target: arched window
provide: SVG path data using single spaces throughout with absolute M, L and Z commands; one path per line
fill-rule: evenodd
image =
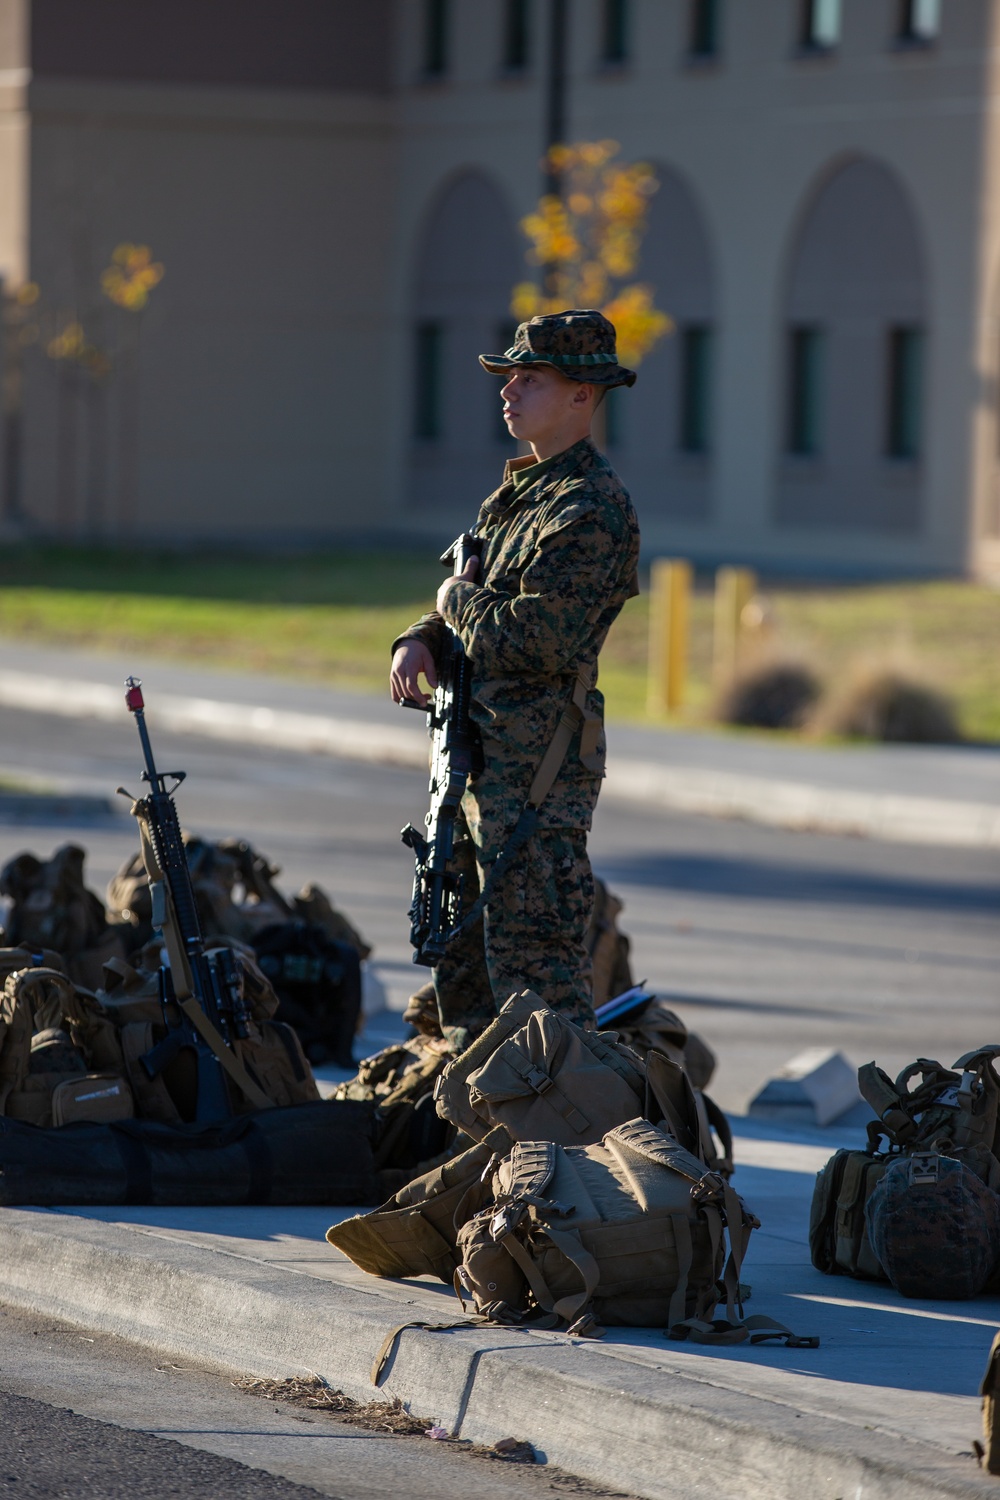
M 412 460 L 409 498 L 412 505 L 470 525 L 480 501 L 501 483 L 503 461 L 517 451 L 499 417 L 501 380 L 484 372 L 478 363 L 478 354 L 502 352 L 514 336 L 508 307 L 513 284 L 525 274 L 513 214 L 497 187 L 483 174 L 471 170 L 453 181 L 432 205 L 417 249 L 411 319 L 411 410 Z
M 795 237 L 784 294 L 780 444 L 783 454 L 777 494 L 777 518 L 782 524 L 904 532 L 918 528 L 920 463 L 925 444 L 924 424 L 927 300 L 919 227 L 903 189 L 890 169 L 865 158 L 840 167 L 813 198 Z

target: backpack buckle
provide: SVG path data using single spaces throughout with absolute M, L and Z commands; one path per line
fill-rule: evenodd
M 936 1183 L 938 1180 L 941 1157 L 935 1152 L 921 1152 L 910 1155 L 910 1181 L 912 1185 Z

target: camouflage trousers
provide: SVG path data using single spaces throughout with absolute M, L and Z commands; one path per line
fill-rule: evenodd
M 591 961 L 586 940 L 594 899 L 594 882 L 587 853 L 585 832 L 577 829 L 541 829 L 534 835 L 490 896 L 483 918 L 449 945 L 445 958 L 432 972 L 443 1034 L 455 1047 L 463 1048 L 489 1024 L 512 993 L 531 988 L 551 1007 L 574 1021 L 594 1023 Z M 490 866 L 480 865 L 476 847 L 460 816 L 456 827 L 455 868 L 464 877 L 463 908 L 468 911 L 481 890 Z

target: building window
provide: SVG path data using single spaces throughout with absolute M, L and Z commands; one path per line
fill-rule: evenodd
M 628 59 L 628 0 L 603 0 L 602 44 L 601 49 L 602 61 L 608 65 L 623 65 Z
M 888 333 L 886 450 L 889 457 L 914 460 L 920 456 L 922 402 L 924 337 L 921 329 L 914 327 L 893 327 Z
M 418 439 L 435 440 L 442 436 L 442 422 L 443 326 L 441 321 L 421 321 L 416 328 L 415 353 L 415 388 L 414 433 Z
M 691 57 L 697 59 L 705 59 L 717 56 L 721 46 L 721 0 L 692 0 L 690 13 L 689 52 Z
M 898 40 L 904 43 L 926 45 L 934 42 L 939 36 L 941 25 L 941 0 L 901 0 L 898 33 Z
M 503 68 L 508 71 L 521 71 L 528 67 L 530 56 L 530 0 L 506 0 L 504 19 L 503 48 Z
M 495 379 L 495 388 L 492 424 L 494 435 L 498 441 L 510 442 L 514 441 L 503 418 L 503 405 L 500 393 L 504 387 L 508 377 L 502 376 Z M 518 324 L 512 318 L 499 322 L 496 327 L 494 348 L 504 353 L 513 345 Z
M 712 329 L 705 325 L 692 325 L 682 329 L 680 339 L 680 386 L 678 443 L 681 451 L 693 454 L 704 454 L 709 451 L 711 442 L 710 417 L 712 373 Z
M 829 50 L 838 46 L 841 39 L 842 15 L 842 0 L 804 0 L 802 8 L 802 20 L 800 42 L 804 50 Z
M 448 69 L 449 17 L 449 0 L 424 0 L 423 35 L 423 75 L 430 78 L 439 78 L 445 75 Z
M 800 326 L 791 328 L 789 342 L 788 415 L 787 448 L 790 454 L 798 456 L 817 456 L 821 450 L 821 420 L 823 369 L 825 354 L 825 335 L 821 328 L 814 326 Z
M 624 441 L 624 411 L 622 399 L 623 387 L 613 387 L 605 390 L 600 407 L 604 413 L 604 440 L 606 448 L 620 448 Z

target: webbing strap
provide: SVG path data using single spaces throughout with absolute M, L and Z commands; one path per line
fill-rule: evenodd
M 583 667 L 576 675 L 570 701 L 560 718 L 554 735 L 535 772 L 525 804 L 509 837 L 490 869 L 480 894 L 469 910 L 447 936 L 450 941 L 469 929 L 481 916 L 494 890 L 514 860 L 537 829 L 539 807 L 555 783 L 577 728 L 582 723 L 580 760 L 585 766 L 597 774 L 602 769 L 597 760 L 597 749 L 601 728 L 601 718 L 587 707 L 586 699 L 595 679 L 593 669 Z
M 405 1322 L 398 1325 L 388 1333 L 381 1345 L 371 1368 L 371 1381 L 374 1386 L 379 1386 L 384 1375 L 385 1368 L 402 1332 L 413 1329 L 435 1332 L 480 1326 L 484 1320 L 477 1317 L 468 1317 L 463 1320 L 436 1324 L 418 1320 Z
M 257 1108 L 270 1108 L 274 1106 L 274 1102 L 253 1079 L 206 1015 L 196 999 L 192 995 L 177 1001 L 180 1007 L 192 1025 L 209 1047 L 223 1067 L 251 1103 Z
M 529 1059 L 521 1057 L 509 1048 L 504 1054 L 504 1060 L 540 1098 L 544 1099 L 566 1122 L 577 1134 L 583 1133 L 590 1127 L 590 1121 L 562 1091 L 550 1076 Z
M 730 1345 L 749 1341 L 752 1346 L 771 1341 L 779 1341 L 789 1348 L 818 1348 L 820 1342 L 819 1335 L 798 1335 L 784 1325 L 763 1315 L 754 1315 L 742 1322 L 734 1323 L 727 1319 L 705 1320 L 694 1318 L 673 1324 L 664 1335 L 675 1341 L 687 1341 L 707 1345 Z
M 582 1277 L 584 1285 L 580 1293 L 562 1298 L 555 1303 L 553 1310 L 571 1324 L 589 1302 L 596 1291 L 600 1280 L 600 1272 L 596 1260 L 585 1248 L 577 1235 L 571 1232 L 554 1230 L 550 1225 L 545 1225 L 545 1232 L 554 1245 L 572 1262 Z
M 674 1239 L 678 1265 L 678 1276 L 676 1285 L 671 1298 L 668 1313 L 668 1324 L 671 1326 L 683 1319 L 685 1313 L 689 1276 L 693 1260 L 693 1244 L 689 1221 L 684 1214 L 671 1214 L 670 1220 L 674 1233 Z

